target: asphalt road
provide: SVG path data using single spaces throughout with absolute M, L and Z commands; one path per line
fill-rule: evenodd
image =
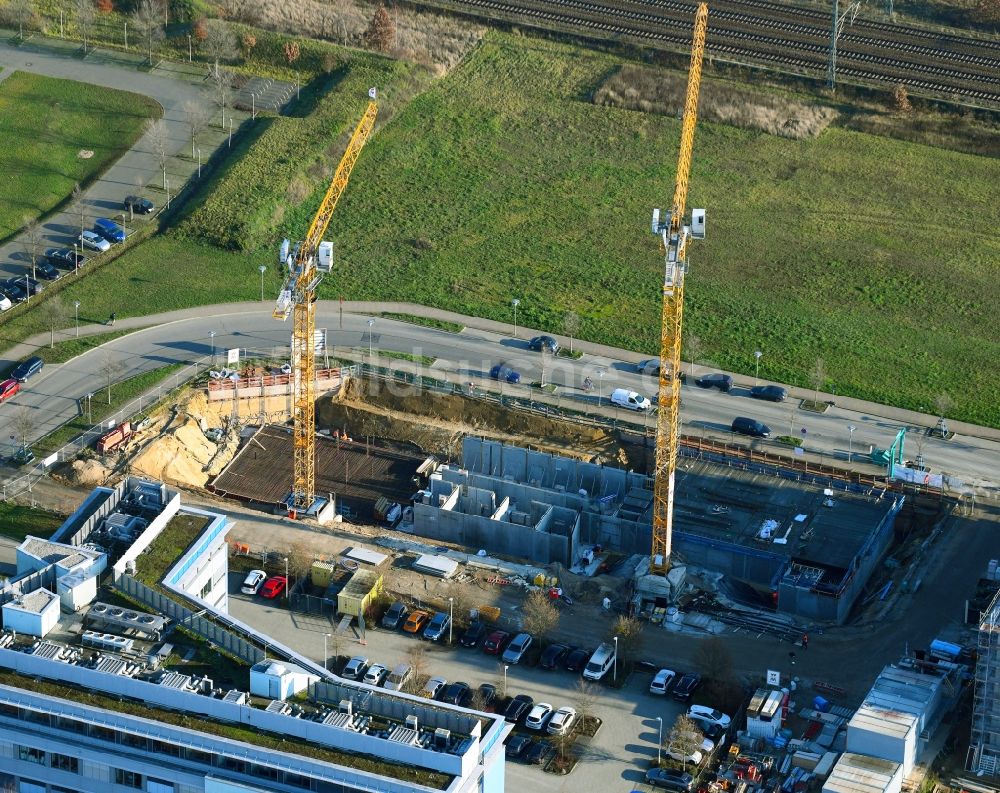
M 84 59 L 72 54 L 73 50 L 60 51 L 47 44 L 38 46 L 31 40 L 20 46 L 13 46 L 5 39 L 0 44 L 0 71 L 17 70 L 100 85 L 144 95 L 157 101 L 162 107 L 168 135 L 168 153 L 171 157 L 190 148 L 190 139 L 182 108 L 189 100 L 210 107 L 213 101 L 205 82 L 164 76 L 128 67 L 120 63 L 103 62 L 94 55 Z M 136 191 L 136 179 L 145 184 L 161 184 L 162 178 L 157 159 L 145 135 L 85 191 L 86 224 L 89 229 L 96 217 L 115 217 L 123 212 L 123 199 Z M 44 237 L 39 252 L 48 247 L 71 247 L 80 234 L 79 215 L 71 209 L 48 215 L 41 224 Z M 16 236 L 0 246 L 0 277 L 20 276 L 30 272 L 30 259 Z M 172 174 L 177 164 L 171 160 L 167 168 L 172 194 L 181 186 L 182 179 Z M 205 159 L 210 154 L 203 143 Z
M 50 365 L 29 382 L 22 393 L 0 406 L 0 439 L 9 440 L 13 412 L 23 405 L 32 411 L 37 439 L 85 409 L 84 396 L 89 392 L 101 399 L 108 352 L 123 366 L 116 377 L 123 378 L 175 362 L 208 361 L 214 349 L 218 366 L 222 365 L 225 350 L 232 347 L 268 352 L 289 345 L 291 322 L 281 323 L 272 319 L 270 302 L 240 306 L 238 311 L 212 316 L 212 306 L 188 313 L 188 318 L 137 331 L 61 365 Z M 501 386 L 487 377 L 491 366 L 504 361 L 521 372 L 523 384 L 541 379 L 542 355 L 528 350 L 526 339 L 468 327 L 460 335 L 379 317 L 369 326 L 367 317 L 344 313 L 342 323 L 336 301 L 319 301 L 317 327 L 326 329 L 331 353 L 367 359 L 368 352 L 400 351 L 436 359 L 428 374 L 497 390 Z M 797 410 L 797 399 L 778 404 L 751 399 L 747 388 L 737 387 L 727 394 L 686 384 L 682 390 L 682 420 L 685 433 L 727 440 L 733 438 L 729 428 L 734 417 L 744 415 L 765 421 L 778 435 L 790 432 L 804 438 L 804 447 L 812 453 L 844 462 L 852 451 L 855 466 L 874 473 L 880 470 L 866 459 L 869 445 L 888 446 L 904 423 L 892 417 L 892 409 L 858 412 L 835 406 L 822 415 Z M 607 397 L 615 387 L 629 388 L 652 397 L 658 387 L 655 378 L 639 374 L 634 364 L 604 355 L 586 354 L 578 360 L 547 357 L 545 379 L 562 387 L 546 400 L 567 404 L 570 399 L 590 411 L 652 425 L 653 418 L 609 406 Z M 949 473 L 981 488 L 995 488 L 1000 460 L 1000 442 L 965 434 L 951 440 L 923 439 L 919 445 L 910 440 L 907 457 L 921 451 L 932 471 Z M 539 397 L 537 390 L 522 386 L 503 385 L 504 394 Z M 588 375 L 596 385 L 593 391 L 585 394 L 581 384 Z M 774 442 L 735 437 L 764 449 Z

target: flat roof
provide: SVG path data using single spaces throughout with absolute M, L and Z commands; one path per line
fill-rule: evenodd
M 332 492 L 341 503 L 345 502 L 361 516 L 371 517 L 374 503 L 380 495 L 393 501 L 408 500 L 417 489 L 412 481 L 427 456 L 409 454 L 356 442 L 317 435 L 315 449 L 316 473 L 315 491 L 320 497 Z M 293 472 L 293 447 L 292 434 L 288 428 L 268 425 L 244 444 L 230 463 L 210 484 L 210 489 L 221 495 L 262 503 L 277 504 L 283 501 L 290 492 Z
M 54 601 L 58 599 L 56 595 L 45 589 L 40 588 L 23 595 L 17 600 L 11 601 L 3 607 L 36 614 L 40 613 Z
M 72 562 L 66 566 L 72 566 L 84 560 L 97 558 L 100 554 L 92 550 L 50 541 L 32 536 L 28 536 L 18 547 L 19 550 L 48 564 L 53 564 L 61 562 Z
M 914 714 L 881 708 L 865 703 L 856 712 L 848 724 L 848 729 L 855 728 L 876 733 L 895 739 L 903 740 L 916 725 L 917 718 Z
M 829 777 L 823 786 L 824 793 L 883 793 L 888 790 L 893 779 L 900 771 L 900 764 L 887 760 L 851 753 L 844 753 L 835 765 Z

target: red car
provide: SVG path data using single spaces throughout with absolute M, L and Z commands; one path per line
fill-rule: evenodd
M 0 383 L 0 402 L 6 401 L 20 391 L 22 385 L 15 379 L 11 378 Z
M 264 583 L 258 593 L 263 597 L 269 599 L 274 599 L 283 593 L 287 587 L 288 582 L 286 576 L 273 576 Z
M 483 651 L 488 654 L 499 655 L 504 651 L 512 638 L 510 633 L 498 630 L 491 633 L 487 638 L 483 645 Z

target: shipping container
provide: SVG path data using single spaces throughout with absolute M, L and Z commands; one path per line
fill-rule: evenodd
M 370 604 L 382 590 L 383 582 L 383 576 L 370 570 L 360 569 L 354 573 L 351 578 L 337 596 L 337 611 L 344 616 L 362 617 Z

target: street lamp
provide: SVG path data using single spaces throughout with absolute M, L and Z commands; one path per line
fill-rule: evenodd
M 288 557 L 284 557 L 285 569 L 285 599 L 288 600 L 289 586 L 289 561 Z
M 210 365 L 214 365 L 215 351 L 215 344 L 214 340 L 216 333 L 214 330 L 210 330 L 208 334 L 210 338 L 211 342 L 211 354 Z
M 328 639 L 331 638 L 331 634 L 325 632 L 324 637 L 324 652 L 323 661 L 324 669 L 328 671 L 329 670 L 328 663 Z
M 613 637 L 615 647 L 614 666 L 613 673 L 613 677 L 615 683 L 617 680 L 617 667 L 618 645 L 618 637 L 617 635 Z
M 662 732 L 663 725 L 663 721 L 662 717 L 655 717 L 658 722 L 658 733 L 657 756 L 657 766 L 659 767 L 661 763 Z
M 516 298 L 511 301 L 514 311 L 514 326 L 513 337 L 517 338 L 518 334 L 517 325 L 517 310 L 520 303 L 519 299 Z
M 74 274 L 78 274 L 79 264 L 78 244 L 74 241 Z
M 603 377 L 605 373 L 605 368 L 598 368 L 597 373 L 599 377 L 599 392 L 598 407 L 600 407 L 602 402 L 603 384 Z
M 260 265 L 259 267 L 260 277 L 261 301 L 264 302 L 264 275 L 267 269 L 265 265 Z
M 754 354 L 755 358 L 755 386 L 759 384 L 759 362 L 762 355 L 761 351 L 757 350 Z
M 503 697 L 507 697 L 507 673 L 510 666 L 505 664 L 503 667 L 504 675 Z
M 369 361 L 371 362 L 373 359 L 373 327 L 375 323 L 375 319 L 369 319 L 367 323 L 369 328 Z
M 91 402 L 93 394 L 88 392 L 86 395 L 87 402 L 88 418 L 88 424 L 92 424 Z
M 453 597 L 448 597 L 449 605 L 449 645 L 453 644 Z
M 849 437 L 849 451 L 848 462 L 851 462 L 853 458 L 853 432 L 857 429 L 855 425 L 848 425 Z
M 30 285 L 29 276 L 26 274 L 24 275 L 26 283 L 25 288 L 25 300 L 26 306 L 30 301 L 31 289 Z
M 198 163 L 198 177 L 200 180 L 201 176 L 201 155 L 200 148 L 197 149 Z
M 77 299 L 74 303 L 75 310 L 76 330 L 76 337 L 79 337 L 79 313 L 80 301 Z

